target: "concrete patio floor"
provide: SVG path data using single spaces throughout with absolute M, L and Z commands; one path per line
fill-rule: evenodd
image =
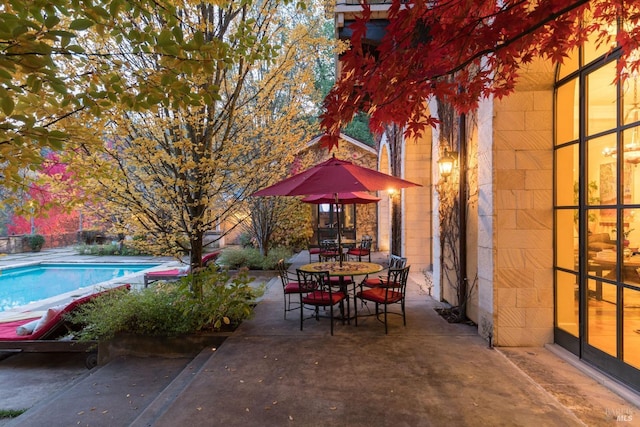
M 106 426 L 176 426 L 180 425 L 271 426 L 293 425 L 304 426 L 602 426 L 613 425 L 620 414 L 632 417 L 622 425 L 640 425 L 639 396 L 602 375 L 586 376 L 588 368 L 554 345 L 543 348 L 489 348 L 487 342 L 479 337 L 475 326 L 448 323 L 434 311 L 440 304 L 427 295 L 421 275 L 413 273 L 407 299 L 407 327 L 398 315 L 390 317 L 389 335 L 384 335 L 384 326 L 373 317 L 362 317 L 356 326 L 336 322 L 334 336 L 329 335 L 329 318 L 305 321 L 304 330 L 300 331 L 298 312 L 291 312 L 284 320 L 282 290 L 278 278 L 271 279 L 252 319 L 244 322 L 218 349 L 206 348 L 196 358 L 122 357 L 90 371 L 62 371 L 69 376 L 69 382 L 60 381 L 60 372 L 54 367 L 43 371 L 38 362 L 20 362 L 26 355 L 16 355 L 0 362 L 0 409 L 6 409 L 2 393 L 18 395 L 35 368 L 42 382 L 14 404 L 30 409 L 19 417 L 3 424 L 12 426 L 73 425 Z M 308 253 L 302 252 L 292 259 L 294 266 L 308 262 Z M 47 388 L 48 377 L 55 380 L 57 387 Z

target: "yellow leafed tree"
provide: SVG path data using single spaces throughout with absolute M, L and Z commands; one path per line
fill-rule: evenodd
M 309 137 L 309 117 L 315 113 L 313 68 L 309 66 L 319 46 L 329 43 L 321 36 L 320 21 L 311 11 L 303 11 L 279 1 L 260 0 L 210 3 L 190 2 L 170 2 L 167 7 L 113 21 L 109 31 L 88 32 L 86 50 L 90 45 L 110 54 L 93 58 L 93 68 L 109 71 L 113 83 L 104 83 L 104 90 L 115 95 L 109 101 L 113 106 L 98 117 L 92 111 L 67 119 L 65 129 L 73 143 L 67 147 L 67 163 L 85 192 L 124 233 L 141 237 L 138 243 L 154 253 L 181 255 L 189 253 L 192 267 L 200 266 L 204 233 L 224 223 L 227 232 L 244 220 L 248 211 L 247 201 L 250 194 L 283 175 L 296 152 Z M 119 86 L 115 92 L 110 84 Z

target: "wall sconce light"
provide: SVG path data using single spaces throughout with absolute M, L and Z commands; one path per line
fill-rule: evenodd
M 438 165 L 440 176 L 446 180 L 451 174 L 453 170 L 453 167 L 455 162 L 455 158 L 451 154 L 456 153 L 450 153 L 446 148 L 444 154 L 438 161 Z

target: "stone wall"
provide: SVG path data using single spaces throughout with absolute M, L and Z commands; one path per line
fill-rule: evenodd
M 540 63 L 536 72 L 531 72 L 517 88 L 514 94 L 494 104 L 493 134 L 493 227 L 494 269 L 493 276 L 494 318 L 494 344 L 501 346 L 539 346 L 553 341 L 553 237 L 552 182 L 553 172 L 552 133 L 553 73 L 549 65 Z

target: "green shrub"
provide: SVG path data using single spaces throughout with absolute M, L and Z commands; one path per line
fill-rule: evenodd
M 240 244 L 243 248 L 249 248 L 254 247 L 253 244 L 253 239 L 251 234 L 247 232 L 244 232 L 239 235 L 238 239 Z
M 124 244 L 122 245 L 118 243 L 114 244 L 109 242 L 109 244 L 99 245 L 87 245 L 85 244 L 76 246 L 76 249 L 80 255 L 97 255 L 104 256 L 108 255 L 111 256 L 113 255 L 128 256 L 147 255 L 138 249 L 137 249 Z
M 32 251 L 40 251 L 45 242 L 45 239 L 43 235 L 37 234 L 32 234 L 30 235 L 26 235 L 24 238 L 26 241 L 29 247 Z
M 81 340 L 93 340 L 108 339 L 119 333 L 126 333 L 157 336 L 175 336 L 209 330 L 218 330 L 225 325 L 235 326 L 251 316 L 255 300 L 263 293 L 263 289 L 249 286 L 250 280 L 245 270 L 232 279 L 227 272 L 217 272 L 212 269 L 208 269 L 195 275 L 191 275 L 178 282 L 163 283 L 138 291 L 119 291 L 107 293 L 83 305 L 69 316 L 70 322 L 83 326 L 77 337 Z M 202 296 L 198 298 L 191 289 L 194 279 L 202 286 Z
M 251 270 L 274 270 L 278 260 L 282 258 L 287 259 L 293 254 L 290 249 L 279 247 L 270 250 L 267 257 L 262 256 L 259 250 L 255 248 L 227 249 L 223 251 L 219 259 L 219 264 L 231 269 L 247 268 Z
M 0 419 L 15 418 L 26 412 L 26 409 L 15 410 L 7 409 L 2 409 L 4 410 L 0 410 Z

